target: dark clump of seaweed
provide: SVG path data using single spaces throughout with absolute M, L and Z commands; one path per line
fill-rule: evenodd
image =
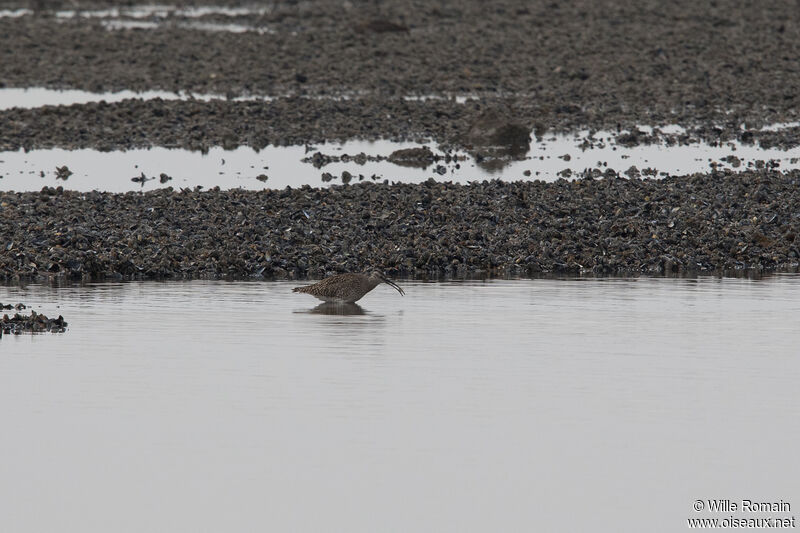
M 61 315 L 56 318 L 50 318 L 45 315 L 32 310 L 28 316 L 20 313 L 15 313 L 12 317 L 5 313 L 0 320 L 0 338 L 5 334 L 11 334 L 18 335 L 24 333 L 43 333 L 47 332 L 62 333 L 66 330 L 67 323 Z M 23 309 L 26 307 L 18 304 L 17 308 Z

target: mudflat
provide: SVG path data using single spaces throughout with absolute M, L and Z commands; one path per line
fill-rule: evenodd
M 612 129 L 619 144 L 732 140 L 786 148 L 798 146 L 800 127 L 790 124 L 776 132 L 761 129 L 767 124 L 796 122 L 800 83 L 800 12 L 790 3 L 611 1 L 545 2 L 498 1 L 288 2 L 237 11 L 197 10 L 197 6 L 253 6 L 231 2 L 175 2 L 186 9 L 161 18 L 135 16 L 123 5 L 113 27 L 90 11 L 121 6 L 117 2 L 10 2 L 4 8 L 31 10 L 22 16 L 0 16 L 0 86 L 95 90 L 160 90 L 220 96 L 221 100 L 139 100 L 0 111 L 0 149 L 178 147 L 198 150 L 360 139 L 434 140 L 446 146 L 468 147 L 471 128 L 489 111 L 496 111 L 533 132 Z M 797 173 L 763 169 L 738 174 L 717 172 L 656 180 L 618 179 L 557 182 L 395 185 L 358 184 L 324 191 L 306 188 L 281 191 L 162 191 L 144 194 L 75 193 L 45 188 L 41 193 L 1 194 L 0 274 L 4 279 L 49 276 L 85 277 L 308 276 L 379 265 L 396 274 L 579 272 L 663 272 L 724 269 L 789 270 L 797 268 Z M 636 127 L 681 124 L 686 132 L 650 135 Z M 267 101 L 236 100 L 251 95 L 269 96 Z
M 328 139 L 431 136 L 441 142 L 452 140 L 483 107 L 504 106 L 529 125 L 549 129 L 634 127 L 640 124 L 678 123 L 694 127 L 705 137 L 734 138 L 768 123 L 798 120 L 800 70 L 795 68 L 800 46 L 800 14 L 792 3 L 777 0 L 760 2 L 624 1 L 529 2 L 503 1 L 282 2 L 254 12 L 234 16 L 215 13 L 190 18 L 192 22 L 231 23 L 268 32 L 201 31 L 180 25 L 178 14 L 153 29 L 107 29 L 101 17 L 57 17 L 59 10 L 118 8 L 120 3 L 40 1 L 9 3 L 8 8 L 35 8 L 35 15 L 0 19 L 0 47 L 6 60 L 0 62 L 0 84 L 10 87 L 38 86 L 103 91 L 156 89 L 233 96 L 260 94 L 275 96 L 348 97 L 356 101 L 319 101 L 312 98 L 288 98 L 262 107 L 243 102 L 213 105 L 203 112 L 187 102 L 133 103 L 0 114 L 4 147 L 33 146 L 55 142 L 133 145 L 163 142 L 168 129 L 179 146 L 195 146 L 198 123 L 214 143 L 314 142 Z M 428 101 L 421 105 L 398 102 L 403 96 L 476 96 L 469 105 Z M 797 145 L 798 128 L 766 136 L 768 143 Z M 78 139 L 60 120 L 83 124 Z M 179 2 L 175 5 L 203 6 L 206 2 Z M 117 132 L 105 141 L 109 127 Z

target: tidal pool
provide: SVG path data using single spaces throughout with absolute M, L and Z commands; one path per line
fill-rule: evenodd
M 297 282 L 152 282 L 55 287 L 0 287 L 2 303 L 22 302 L 47 315 L 63 314 L 70 326 L 65 334 L 5 336 L 0 340 L 0 522 L 6 531 L 352 531 L 674 531 L 686 529 L 687 518 L 715 515 L 691 510 L 695 499 L 722 498 L 799 502 L 796 418 L 800 377 L 800 275 L 784 275 L 761 279 L 555 279 L 429 283 L 401 281 L 406 297 L 383 285 L 364 297 L 354 314 L 321 313 L 312 297 L 290 293 Z
M 387 157 L 396 150 L 426 146 L 437 156 L 446 156 L 433 142 L 349 141 L 345 143 L 326 143 L 309 146 L 270 146 L 257 150 L 243 146 L 229 151 L 216 146 L 206 153 L 161 147 L 108 152 L 91 149 L 67 150 L 58 148 L 41 150 L 0 152 L 0 191 L 32 191 L 47 186 L 83 191 L 98 190 L 112 192 L 151 190 L 170 186 L 175 188 L 214 187 L 252 189 L 342 185 L 344 171 L 351 175 L 349 182 L 369 181 L 419 183 L 431 179 L 465 184 L 476 180 L 497 179 L 508 181 L 542 180 L 554 181 L 563 177 L 578 177 L 585 169 L 612 169 L 622 174 L 633 167 L 653 177 L 708 172 L 713 168 L 743 170 L 767 163 L 783 170 L 800 169 L 800 150 L 763 149 L 758 146 L 732 142 L 716 146 L 702 143 L 669 146 L 661 145 L 618 146 L 609 141 L 610 132 L 600 132 L 592 138 L 599 144 L 590 148 L 580 147 L 588 131 L 573 135 L 548 135 L 532 142 L 530 149 L 522 159 L 505 162 L 501 165 L 481 164 L 466 152 L 452 152 L 458 160 L 434 162 L 425 168 L 402 166 L 383 160 L 358 164 L 351 159 L 358 154 Z M 337 157 L 348 155 L 351 160 L 331 163 L 319 168 L 304 160 L 316 152 Z M 59 179 L 57 168 L 67 166 L 72 174 L 65 180 Z M 172 179 L 161 181 L 161 173 Z M 144 173 L 146 182 L 138 181 Z
M 634 146 L 617 145 L 614 139 L 619 132 L 582 130 L 571 134 L 546 133 L 537 137 L 532 131 L 529 151 L 512 160 L 479 160 L 464 151 L 448 152 L 457 159 L 434 161 L 423 168 L 396 165 L 384 159 L 397 150 L 425 146 L 442 159 L 446 155 L 435 142 L 350 141 L 342 143 L 331 142 L 305 146 L 268 146 L 258 150 L 243 145 L 231 150 L 213 146 L 207 153 L 168 147 L 107 151 L 88 149 L 67 150 L 60 148 L 8 151 L 0 151 L 0 191 L 32 191 L 47 186 L 83 191 L 128 192 L 168 187 L 181 188 L 209 187 L 253 189 L 311 186 L 322 187 L 365 180 L 416 183 L 431 179 L 465 184 L 476 180 L 497 179 L 508 181 L 542 180 L 547 181 L 577 177 L 587 170 L 612 170 L 623 175 L 659 177 L 709 171 L 714 168 L 738 171 L 768 166 L 782 170 L 800 169 L 800 149 L 762 148 L 758 145 L 735 142 L 712 144 L 698 141 L 686 144 L 641 144 Z M 207 102 L 225 98 L 220 94 L 171 93 L 164 91 L 97 93 L 75 90 L 61 91 L 43 88 L 1 88 L 0 93 L 0 110 L 105 101 L 111 103 L 132 99 L 194 99 Z M 408 100 L 449 99 L 464 104 L 477 95 L 401 95 Z M 304 160 L 317 152 L 332 157 L 351 157 L 318 168 Z M 765 125 L 762 131 L 777 131 L 797 127 L 797 121 Z M 655 126 L 662 134 L 686 133 L 679 124 Z M 275 96 L 250 95 L 233 98 L 238 101 L 271 101 Z M 358 99 L 360 94 L 343 93 L 309 98 Z M 357 163 L 352 158 L 360 154 L 381 159 Z M 66 181 L 57 169 L 65 166 L 72 172 Z M 637 130 L 651 134 L 654 126 L 640 125 Z M 172 179 L 161 179 L 162 174 Z

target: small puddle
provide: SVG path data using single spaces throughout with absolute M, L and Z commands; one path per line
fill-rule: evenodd
M 221 32 L 238 33 L 253 32 L 261 35 L 274 33 L 274 31 L 268 28 L 260 26 L 251 26 L 239 24 L 206 22 L 196 21 L 177 21 L 163 20 L 153 21 L 147 20 L 110 19 L 106 20 L 102 20 L 101 25 L 108 30 L 121 30 L 132 29 L 151 30 L 165 27 L 186 29 L 210 32 Z
M 17 9 L 0 9 L 0 18 L 17 18 L 31 15 L 34 13 L 32 10 L 24 8 Z
M 54 14 L 56 18 L 63 19 L 83 18 L 92 19 L 113 19 L 117 18 L 152 19 L 163 19 L 171 17 L 184 18 L 198 18 L 210 16 L 234 17 L 255 16 L 262 16 L 268 14 L 272 11 L 273 6 L 260 7 L 252 6 L 243 6 L 239 7 L 229 6 L 184 6 L 148 4 L 100 9 L 69 9 L 52 11 L 48 10 L 46 12 Z M 26 8 L 0 9 L 0 18 L 16 18 L 35 15 L 35 10 Z
M 621 174 L 657 177 L 705 172 L 714 168 L 739 170 L 764 166 L 786 170 L 800 168 L 800 150 L 761 149 L 757 146 L 731 142 L 718 147 L 701 143 L 686 145 L 642 145 L 631 147 L 616 146 L 610 133 L 594 133 L 591 147 L 586 146 L 588 131 L 573 135 L 549 135 L 534 141 L 524 159 L 508 161 L 486 160 L 480 162 L 465 152 L 443 153 L 434 142 L 425 144 L 438 159 L 424 168 L 401 166 L 384 159 L 397 150 L 418 147 L 417 143 L 351 141 L 340 144 L 331 143 L 312 146 L 267 147 L 259 151 L 244 146 L 230 151 L 217 147 L 203 153 L 180 149 L 158 148 L 103 152 L 91 149 L 73 150 L 55 149 L 8 152 L 0 152 L 0 190 L 28 191 L 60 185 L 71 190 L 120 192 L 168 187 L 181 188 L 210 187 L 253 189 L 295 187 L 306 185 L 319 187 L 363 181 L 419 183 L 429 179 L 462 183 L 495 178 L 511 181 L 540 179 L 546 181 L 577 177 L 587 170 L 603 173 L 610 169 Z M 314 166 L 312 159 L 322 163 Z
M 204 17 L 221 17 L 225 18 L 244 17 L 259 17 L 271 12 L 272 7 L 245 7 L 211 6 L 182 7 L 166 5 L 141 5 L 134 6 L 92 10 L 60 10 L 51 12 L 57 20 L 62 22 L 80 19 L 96 19 L 108 30 L 178 28 L 212 32 L 230 32 L 234 33 L 255 32 L 260 34 L 273 33 L 272 29 L 266 27 L 232 23 L 207 22 L 198 20 Z M 0 18 L 17 18 L 34 15 L 34 11 L 30 9 L 0 10 Z
M 165 18 L 169 17 L 196 18 L 211 16 L 239 17 L 246 16 L 261 16 L 272 12 L 272 6 L 263 7 L 249 6 L 216 6 L 212 5 L 204 6 L 188 6 L 182 7 L 171 5 L 146 4 L 93 10 L 61 10 L 54 12 L 57 18 L 118 18 L 122 17 L 135 18 Z
M 159 98 L 165 100 L 187 100 L 194 99 L 206 101 L 226 98 L 222 95 L 193 94 L 181 92 L 155 91 L 137 92 L 126 90 L 117 92 L 97 93 L 79 90 L 58 90 L 42 88 L 2 88 L 0 92 L 0 111 L 15 108 L 29 109 L 46 106 L 54 106 L 91 103 L 98 102 L 115 103 L 130 99 L 138 99 L 147 100 Z
M 316 95 L 308 95 L 284 94 L 276 96 L 264 95 L 249 95 L 230 98 L 223 94 L 207 93 L 174 92 L 154 90 L 139 92 L 127 90 L 115 92 L 92 92 L 80 90 L 65 90 L 35 87 L 31 88 L 0 88 L 0 111 L 16 108 L 29 109 L 46 106 L 81 104 L 97 102 L 115 103 L 130 99 L 150 100 L 159 98 L 163 100 L 194 100 L 207 101 L 222 100 L 239 102 L 254 101 L 268 102 L 278 98 L 297 97 L 320 100 L 350 100 L 370 95 L 367 93 L 345 92 L 336 94 Z M 408 101 L 418 101 L 449 100 L 462 105 L 469 101 L 479 99 L 479 95 L 472 94 L 464 95 L 435 95 L 407 95 L 399 97 Z

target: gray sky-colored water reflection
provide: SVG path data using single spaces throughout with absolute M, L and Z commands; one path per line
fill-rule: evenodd
M 90 149 L 70 150 L 58 149 L 0 152 L 0 190 L 28 191 L 39 190 L 44 186 L 62 186 L 70 190 L 120 192 L 168 187 L 212 187 L 253 189 L 299 187 L 307 184 L 318 188 L 342 183 L 343 171 L 352 174 L 351 184 L 366 181 L 419 183 L 429 179 L 462 183 L 495 178 L 511 181 L 538 179 L 552 181 L 559 179 L 567 169 L 574 178 L 586 169 L 612 169 L 622 173 L 634 166 L 641 171 L 653 168 L 655 175 L 709 172 L 712 162 L 720 168 L 743 170 L 754 165 L 756 161 L 777 161 L 782 171 L 800 168 L 800 150 L 762 149 L 756 146 L 732 143 L 722 146 L 699 144 L 669 146 L 643 145 L 627 148 L 608 143 L 594 148 L 580 149 L 581 135 L 551 135 L 533 142 L 525 159 L 511 161 L 499 168 L 486 168 L 465 153 L 458 153 L 464 160 L 448 163 L 435 163 L 425 168 L 411 168 L 384 161 L 373 161 L 360 165 L 352 161 L 331 163 L 319 169 L 301 160 L 318 151 L 333 156 L 365 154 L 386 157 L 396 150 L 421 146 L 414 142 L 369 141 L 351 141 L 341 144 L 319 144 L 312 147 L 294 146 L 283 147 L 269 146 L 259 151 L 246 147 L 227 150 L 217 147 L 205 154 L 181 149 L 156 148 L 106 152 Z M 66 165 L 73 174 L 66 180 L 58 179 L 56 168 Z M 734 166 L 721 160 L 734 155 L 739 159 Z M 142 184 L 131 180 L 143 174 L 149 180 Z M 427 143 L 434 153 L 443 156 L 434 143 Z M 322 180 L 323 173 L 331 173 L 331 181 Z M 160 174 L 170 176 L 170 180 L 161 182 Z
M 364 314 L 340 315 L 313 312 L 319 301 L 289 291 L 296 283 L 238 283 L 210 282 L 105 284 L 82 287 L 0 287 L 0 302 L 24 302 L 47 314 L 63 314 L 71 324 L 66 334 L 0 338 L 0 497 L 4 529 L 10 531 L 334 531 L 674 531 L 684 529 L 695 498 L 797 499 L 797 413 L 800 277 L 786 275 L 759 281 L 728 279 L 550 280 L 435 283 L 405 282 L 406 298 L 381 285 L 359 303 Z

